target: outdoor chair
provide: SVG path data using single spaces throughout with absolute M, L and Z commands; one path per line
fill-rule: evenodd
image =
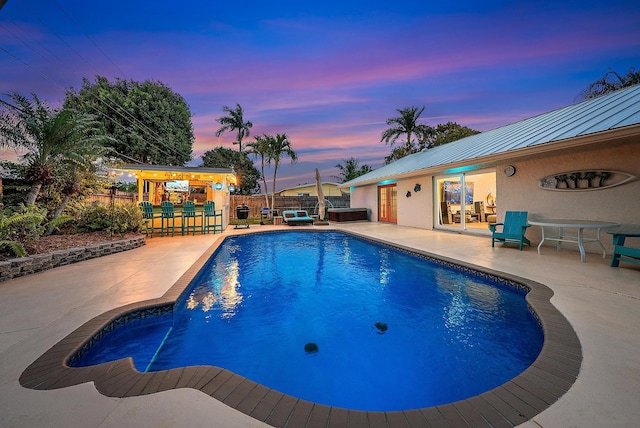
M 202 228 L 202 234 L 209 233 L 209 230 L 213 230 L 214 235 L 217 231 L 222 232 L 222 210 L 215 210 L 215 202 L 211 201 L 206 201 L 204 204 L 204 208 Z
M 171 230 L 172 236 L 174 236 L 175 222 L 175 217 L 174 204 L 169 201 L 163 201 L 161 204 L 161 236 L 164 236 L 165 228 L 168 230 L 169 228 L 169 222 L 171 222 Z
M 530 226 L 527 221 L 528 212 L 516 211 L 507 211 L 505 214 L 505 219 L 503 223 L 492 223 L 488 225 L 492 233 L 492 247 L 494 247 L 495 241 L 515 243 L 519 243 L 519 249 L 523 250 L 523 244 L 531 245 L 530 241 L 525 236 L 526 230 Z M 501 231 L 497 230 L 498 226 L 502 226 Z
M 144 201 L 139 203 L 139 206 L 142 211 L 142 217 L 145 221 L 145 233 L 147 237 L 150 233 L 153 239 L 154 225 L 155 218 L 160 218 L 160 213 L 154 213 L 152 202 Z
M 301 210 L 284 210 L 283 213 L 283 222 L 289 225 L 304 224 L 313 224 L 314 219 L 308 215 L 307 211 Z
M 197 218 L 201 214 L 196 212 L 195 203 L 192 201 L 184 201 L 183 208 L 181 216 L 181 231 L 184 236 L 186 228 L 188 234 L 189 229 L 193 230 L 192 231 L 192 235 L 195 235 L 196 230 L 197 226 Z

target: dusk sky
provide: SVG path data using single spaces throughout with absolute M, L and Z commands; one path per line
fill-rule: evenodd
M 373 1 L 193 1 L 171 2 L 140 0 L 96 2 L 84 0 L 9 0 L 0 11 L 0 97 L 14 91 L 26 95 L 33 92 L 54 106 L 59 106 L 68 87 L 80 88 L 83 76 L 93 80 L 95 76 L 160 81 L 185 98 L 192 112 L 195 137 L 192 166 L 200 165 L 202 153 L 217 146 L 233 147 L 234 132 L 215 137 L 223 106 L 240 103 L 253 126 L 248 141 L 261 134 L 287 133 L 300 161 L 292 166 L 286 158 L 278 172 L 277 189 L 314 182 L 314 168 L 319 168 L 323 181 L 334 181 L 339 172 L 335 165 L 350 157 L 378 169 L 392 148 L 379 141 L 387 119 L 397 115 L 396 109 L 424 105 L 423 122 L 432 125 L 453 121 L 477 130 L 484 131 L 574 103 L 580 91 L 612 69 L 624 76 L 631 67 L 640 68 L 640 4 L 637 0 L 581 1 L 415 1 L 393 2 Z M 0 151 L 0 158 L 11 159 L 14 151 Z M 270 184 L 272 171 L 266 173 Z

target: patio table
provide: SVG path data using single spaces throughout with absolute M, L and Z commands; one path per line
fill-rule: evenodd
M 619 223 L 601 221 L 570 219 L 537 219 L 528 221 L 530 225 L 540 226 L 542 234 L 542 239 L 537 248 L 538 254 L 540 254 L 540 249 L 545 240 L 557 242 L 557 248 L 559 251 L 562 242 L 566 242 L 577 243 L 581 257 L 581 262 L 586 262 L 586 255 L 584 247 L 584 243 L 598 242 L 603 251 L 603 258 L 606 258 L 606 250 L 600 240 L 600 230 L 602 229 L 619 227 Z M 584 238 L 584 229 L 596 229 L 596 238 Z M 567 228 L 571 228 L 578 229 L 577 237 L 573 236 L 566 236 L 563 231 Z M 558 231 L 556 235 L 546 236 L 545 232 L 545 228 L 557 228 Z

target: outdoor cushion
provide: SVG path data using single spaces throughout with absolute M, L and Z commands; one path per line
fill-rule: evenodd
M 301 210 L 296 211 L 292 210 L 283 211 L 283 222 L 284 222 L 290 225 L 297 224 L 304 224 L 306 223 L 313 224 L 314 221 L 313 218 L 308 215 L 307 211 Z

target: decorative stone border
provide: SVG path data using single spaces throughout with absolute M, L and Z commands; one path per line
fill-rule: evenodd
M 135 303 L 109 311 L 92 319 L 60 341 L 31 364 L 21 375 L 19 381 L 23 387 L 39 390 L 57 389 L 92 381 L 99 392 L 110 397 L 131 397 L 180 388 L 196 389 L 243 413 L 274 427 L 415 427 L 438 426 L 467 427 L 512 427 L 526 422 L 549 407 L 571 388 L 580 371 L 582 360 L 581 344 L 574 330 L 567 320 L 550 302 L 553 291 L 541 283 L 406 247 L 392 244 L 352 232 L 337 231 L 363 239 L 373 241 L 460 268 L 498 277 L 506 284 L 519 286 L 529 290 L 526 299 L 531 310 L 541 324 L 544 335 L 544 344 L 536 360 L 522 373 L 504 384 L 482 394 L 452 403 L 420 409 L 389 412 L 368 412 L 326 406 L 293 397 L 261 385 L 225 369 L 212 366 L 195 366 L 145 373 L 136 371 L 131 357 L 88 367 L 70 367 L 69 362 L 78 356 L 94 337 L 111 328 L 112 324 L 130 316 L 137 317 L 141 312 L 164 310 L 172 306 L 225 238 L 221 236 L 182 276 L 161 298 Z
M 88 246 L 55 251 L 54 252 L 25 257 L 17 258 L 4 261 L 0 261 L 0 282 L 11 279 L 39 272 L 53 268 L 95 258 L 133 249 L 145 245 L 146 241 L 144 236 L 102 243 Z

